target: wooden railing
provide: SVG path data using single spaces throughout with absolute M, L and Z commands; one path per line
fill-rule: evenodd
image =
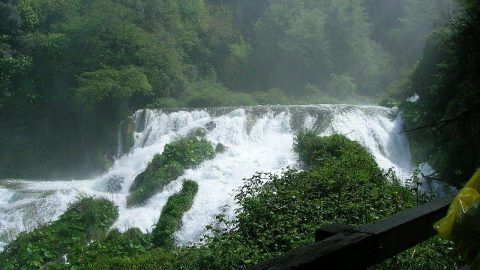
M 445 215 L 453 197 L 440 198 L 430 202 L 360 228 L 355 228 L 340 224 L 332 224 L 321 227 L 316 234 L 316 243 L 305 246 L 268 261 L 261 263 L 250 268 L 252 270 L 275 269 L 364 269 L 383 261 L 430 238 L 435 235 L 433 224 Z

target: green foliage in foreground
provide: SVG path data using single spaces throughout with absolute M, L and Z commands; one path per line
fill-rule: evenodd
M 51 264 L 63 262 L 65 254 L 69 260 L 68 255 L 78 247 L 85 246 L 92 241 L 98 240 L 104 238 L 108 229 L 112 226 L 118 216 L 117 208 L 109 201 L 101 199 L 97 200 L 93 198 L 85 198 L 69 206 L 71 207 L 56 221 L 46 226 L 38 228 L 31 232 L 27 233 L 22 233 L 11 243 L 6 248 L 0 255 L 0 264 L 3 269 L 36 269 L 46 267 Z
M 203 138 L 194 137 L 190 137 L 182 138 L 165 146 L 163 153 L 155 156 L 148 166 L 147 169 L 136 177 L 130 189 L 130 194 L 127 199 L 127 204 L 130 206 L 138 205 L 143 203 L 166 186 L 167 184 L 181 176 L 186 169 L 196 167 L 206 160 L 212 159 L 215 155 L 214 149 L 210 142 Z
M 110 231 L 107 236 L 99 241 L 95 241 L 87 246 L 83 245 L 76 248 L 72 255 L 67 258 L 70 265 L 84 269 L 91 269 L 90 265 L 98 261 L 101 261 L 108 257 L 112 257 L 126 259 L 143 254 L 152 249 L 153 245 L 151 241 L 151 235 L 142 233 L 138 228 L 132 228 L 123 233 L 121 233 L 117 230 Z M 105 269 L 104 267 L 97 269 Z M 61 264 L 58 265 L 60 269 Z
M 345 137 L 337 134 L 327 138 L 321 138 L 312 132 L 302 132 L 297 135 L 294 146 L 294 149 L 299 156 L 299 161 L 307 168 L 329 166 L 330 163 L 338 161 L 338 159 L 349 157 L 352 153 L 365 153 L 362 155 L 356 155 L 355 160 L 363 158 L 363 162 L 370 164 L 373 160 L 371 155 L 365 154 L 366 150 L 359 144 L 350 140 Z M 380 169 L 377 167 L 377 173 L 380 173 Z M 350 160 L 352 163 L 354 160 Z
M 304 171 L 288 170 L 281 175 L 258 173 L 246 181 L 243 187 L 239 189 L 235 199 L 240 207 L 235 220 L 227 221 L 223 215 L 217 216 L 217 222 L 209 227 L 211 234 L 200 243 L 192 246 L 170 248 L 154 248 L 149 239 L 155 239 L 163 221 L 169 223 L 165 218 L 168 213 L 173 213 L 172 222 L 165 239 L 170 237 L 183 211 L 190 206 L 196 186 L 191 184 L 167 203 L 153 236 L 137 233 L 133 235 L 112 232 L 109 236 L 86 247 L 72 249 L 70 267 L 80 269 L 143 269 L 243 269 L 259 262 L 282 254 L 298 247 L 314 242 L 314 232 L 322 224 L 336 222 L 358 226 L 389 216 L 399 211 L 415 206 L 415 197 L 413 193 L 399 184 L 392 175 L 381 171 L 370 154 L 358 144 L 338 135 L 322 138 L 309 132 L 299 134 L 294 145 L 301 161 L 306 167 Z M 435 238 L 381 264 L 373 269 L 454 269 L 458 266 L 455 259 L 451 254 L 452 248 L 451 243 Z M 65 265 L 57 262 L 56 267 L 61 270 Z
M 436 270 L 445 270 L 458 269 L 464 265 L 459 259 L 457 254 L 455 253 L 453 243 L 436 236 L 418 245 L 378 265 L 370 268 L 372 269 L 385 270 L 398 269 L 421 270 L 429 269 Z
M 182 215 L 191 208 L 194 198 L 198 191 L 198 184 L 190 180 L 186 180 L 183 184 L 182 190 L 168 199 L 167 203 L 162 210 L 162 212 L 158 222 L 153 232 L 153 242 L 155 246 L 170 249 L 174 248 L 175 244 L 173 237 L 174 232 L 180 228 Z

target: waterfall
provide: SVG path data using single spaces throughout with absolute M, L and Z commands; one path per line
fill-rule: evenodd
M 95 196 L 104 197 L 114 202 L 119 208 L 119 218 L 113 226 L 121 231 L 137 226 L 144 232 L 151 231 L 158 219 L 162 208 L 170 196 L 180 191 L 183 179 L 190 179 L 198 183 L 199 190 L 192 207 L 184 216 L 182 228 L 175 234 L 176 239 L 181 245 L 199 240 L 205 231 L 205 227 L 214 221 L 214 216 L 223 212 L 227 217 L 234 218 L 234 194 L 244 181 L 258 171 L 280 173 L 287 167 L 295 168 L 297 159 L 292 147 L 296 131 L 310 129 L 323 136 L 336 133 L 340 133 L 360 143 L 368 149 L 382 169 L 393 169 L 401 179 L 408 177 L 412 171 L 411 156 L 408 142 L 404 134 L 398 134 L 403 125 L 401 115 L 396 110 L 377 106 L 325 105 L 283 106 L 278 105 L 249 107 L 178 110 L 141 110 L 132 115 L 135 122 L 134 145 L 130 152 L 123 154 L 105 174 L 91 179 L 77 180 L 39 181 L 17 180 L 0 180 L 0 249 L 21 231 L 28 231 L 40 225 L 56 219 L 67 209 L 68 205 L 82 196 Z M 183 176 L 166 186 L 164 190 L 150 199 L 145 205 L 135 208 L 126 208 L 126 198 L 130 186 L 136 176 L 144 170 L 155 154 L 161 153 L 165 145 L 176 138 L 187 135 L 191 130 L 203 127 L 206 131 L 206 138 L 214 145 L 221 143 L 226 147 L 226 151 L 196 168 L 187 170 Z

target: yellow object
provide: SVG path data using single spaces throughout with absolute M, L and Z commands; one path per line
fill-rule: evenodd
M 434 227 L 442 238 L 449 239 L 451 240 L 451 233 L 453 228 L 455 224 L 461 221 L 465 213 L 469 210 L 473 203 L 480 200 L 480 170 L 478 170 L 465 186 L 464 188 L 460 190 L 450 206 L 446 216 L 436 223 L 435 222 Z

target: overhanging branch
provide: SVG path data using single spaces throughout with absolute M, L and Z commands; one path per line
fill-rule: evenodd
M 454 117 L 446 119 L 432 123 L 427 125 L 421 126 L 414 128 L 406 130 L 401 131 L 399 134 L 401 134 L 419 130 L 436 127 L 440 126 L 441 127 L 442 127 L 452 122 L 458 121 L 460 119 L 464 117 L 472 112 L 472 109 L 470 109 Z

